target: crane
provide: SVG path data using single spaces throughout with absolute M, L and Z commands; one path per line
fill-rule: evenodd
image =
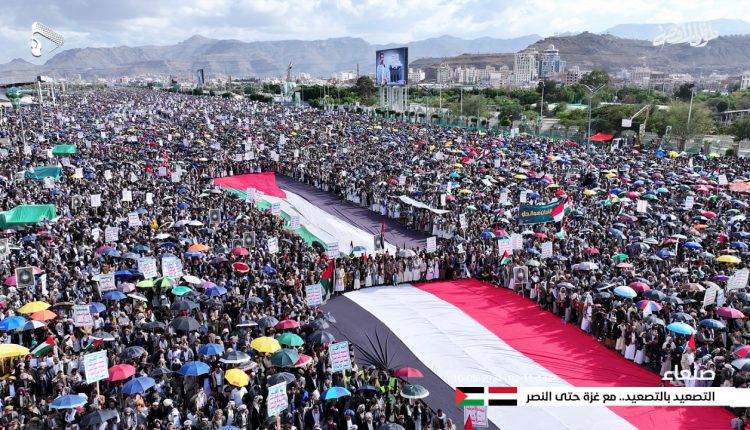
M 652 105 L 650 104 L 646 104 L 633 115 L 629 118 L 622 118 L 622 128 L 628 128 L 632 126 L 632 121 L 640 115 L 645 112 L 645 117 L 643 122 L 640 126 L 638 134 L 638 145 L 635 146 L 640 146 L 642 142 L 645 132 L 646 125 L 649 117 Z

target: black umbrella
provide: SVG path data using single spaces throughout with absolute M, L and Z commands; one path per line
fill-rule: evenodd
M 308 338 L 308 340 L 314 343 L 319 344 L 329 344 L 335 341 L 334 336 L 329 332 L 320 330 L 312 333 Z
M 169 325 L 178 331 L 188 332 L 189 331 L 196 331 L 199 329 L 200 325 L 196 319 L 192 317 L 186 316 L 181 316 L 174 319 Z
M 263 302 L 264 301 L 260 298 L 256 296 L 252 296 L 247 299 L 247 301 L 248 303 L 253 304 L 262 304 Z
M 225 352 L 222 357 L 219 361 L 226 364 L 237 364 L 244 363 L 250 360 L 250 356 L 246 353 L 241 351 L 231 350 Z
M 406 429 L 402 426 L 398 424 L 394 423 L 387 423 L 377 428 L 379 429 L 376 430 L 404 430 Z
M 270 376 L 267 379 L 269 387 L 270 386 L 276 385 L 282 382 L 289 384 L 295 381 L 295 377 L 291 373 L 285 372 L 280 372 Z
M 663 301 L 667 296 L 662 292 L 658 290 L 648 290 L 643 293 L 643 296 L 651 300 L 659 301 Z
M 690 315 L 686 313 L 682 312 L 678 312 L 674 313 L 671 313 L 670 316 L 672 322 L 677 321 L 682 322 L 689 323 L 694 321 L 694 318 Z
M 132 360 L 137 358 L 141 356 L 147 352 L 143 347 L 137 346 L 131 346 L 126 348 L 120 355 L 122 359 Z
M 117 416 L 117 412 L 113 410 L 105 409 L 103 410 L 99 410 L 84 416 L 81 420 L 80 423 L 81 426 L 92 426 L 103 423 Z
M 330 324 L 324 319 L 316 319 L 308 324 L 308 326 L 314 330 L 322 330 L 326 329 L 330 327 Z
M 276 326 L 279 322 L 279 320 L 271 316 L 267 316 L 257 319 L 256 322 L 257 322 L 259 327 L 263 328 L 267 328 Z
M 152 321 L 141 325 L 141 329 L 147 331 L 161 330 L 165 330 L 166 328 L 166 324 L 162 322 L 158 321 Z
M 150 377 L 155 378 L 164 376 L 168 376 L 174 372 L 165 367 L 159 367 L 151 372 L 149 375 Z
M 683 304 L 683 300 L 678 297 L 674 295 L 673 295 L 664 299 L 665 302 L 675 305 Z
M 196 302 L 189 300 L 180 300 L 173 303 L 170 307 L 171 310 L 176 311 L 188 311 L 199 308 L 199 306 Z

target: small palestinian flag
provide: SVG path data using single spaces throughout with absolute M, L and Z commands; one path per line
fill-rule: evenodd
M 97 348 L 103 343 L 103 339 L 98 339 L 88 345 L 83 351 L 83 353 L 88 353 L 92 352 Z
M 517 406 L 518 402 L 518 396 L 517 387 L 456 387 L 456 405 L 461 407 L 470 406 Z
M 503 266 L 511 262 L 511 259 L 507 251 L 505 251 L 503 255 L 503 257 L 501 261 L 501 265 L 503 265 Z
M 36 357 L 41 357 L 46 355 L 53 350 L 56 345 L 56 343 L 52 336 L 48 336 L 46 340 L 40 343 L 34 348 L 29 352 Z

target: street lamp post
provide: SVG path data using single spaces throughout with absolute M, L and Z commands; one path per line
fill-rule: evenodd
M 689 109 L 687 121 L 687 130 L 689 136 L 689 132 L 691 117 L 692 110 L 693 100 L 695 93 L 695 85 L 691 83 L 691 96 L 689 105 Z
M 544 97 L 544 93 L 546 85 L 544 80 L 541 80 L 540 83 L 542 87 L 541 94 L 540 113 L 539 128 L 537 134 L 541 135 L 541 133 L 543 125 L 543 119 L 544 121 L 543 115 Z
M 591 133 L 591 120 L 592 102 L 593 96 L 604 88 L 605 84 L 601 84 L 595 87 L 592 87 L 588 85 L 583 85 L 589 92 L 588 120 L 587 143 L 587 152 L 590 151 L 591 139 L 590 141 Z

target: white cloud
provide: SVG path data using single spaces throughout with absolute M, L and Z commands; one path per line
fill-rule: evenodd
M 627 2 L 592 0 L 527 0 L 522 2 L 507 0 L 121 0 L 113 3 L 93 0 L 41 0 L 33 2 L 26 0 L 5 0 L 0 11 L 0 17 L 5 27 L 0 34 L 0 63 L 16 57 L 32 60 L 28 47 L 29 30 L 32 20 L 39 20 L 66 36 L 65 48 L 176 43 L 196 34 L 214 38 L 234 38 L 242 40 L 319 39 L 334 37 L 361 37 L 373 43 L 405 42 L 448 34 L 468 38 L 487 36 L 501 38 L 515 37 L 534 33 L 546 36 L 559 32 L 602 31 L 617 24 L 695 21 L 722 18 L 744 19 L 750 21 L 750 3 L 731 0 L 631 0 Z

